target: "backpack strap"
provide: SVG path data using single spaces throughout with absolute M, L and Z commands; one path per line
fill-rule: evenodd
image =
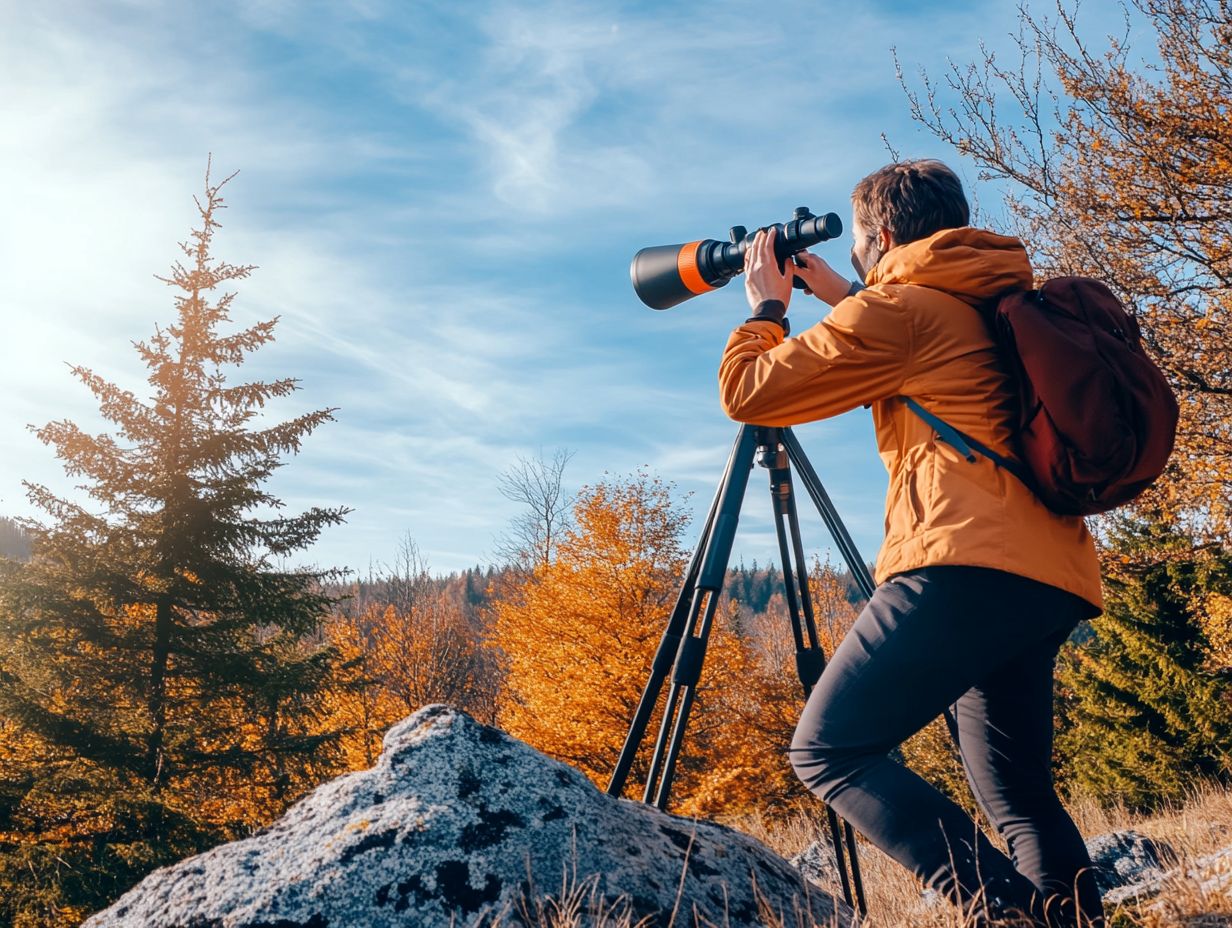
M 955 448 L 969 463 L 977 462 L 976 453 L 983 455 L 1014 476 L 1030 488 L 1034 486 L 1027 471 L 1022 464 L 1004 456 L 962 432 L 928 410 L 911 397 L 900 397 L 910 409 L 936 431 L 938 438 Z

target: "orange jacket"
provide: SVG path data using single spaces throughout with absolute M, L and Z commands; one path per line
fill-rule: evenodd
M 876 581 L 919 567 L 946 564 L 990 567 L 1032 578 L 1074 593 L 1102 609 L 1100 574 L 1093 541 L 1082 518 L 1058 515 L 1046 508 L 1024 484 L 983 456 L 967 462 L 899 398 L 908 395 L 956 428 L 1009 457 L 1014 398 L 983 317 L 972 307 L 1008 289 L 1031 287 L 1032 271 L 1020 240 L 970 228 L 956 228 L 890 250 L 868 275 L 868 288 L 842 300 L 824 320 L 787 341 L 774 321 L 746 322 L 731 334 L 719 369 L 722 407 L 733 420 L 767 426 L 787 426 L 832 416 L 871 403 L 879 454 L 889 473 L 884 542 L 877 560 Z

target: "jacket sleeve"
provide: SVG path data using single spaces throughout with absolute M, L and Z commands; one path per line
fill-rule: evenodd
M 841 301 L 826 319 L 787 341 L 779 325 L 772 322 L 752 321 L 737 327 L 729 338 L 719 369 L 720 398 L 725 412 L 734 420 L 768 426 L 787 426 L 829 417 L 899 393 L 907 376 L 913 344 L 909 317 L 900 304 L 875 291 L 864 290 Z

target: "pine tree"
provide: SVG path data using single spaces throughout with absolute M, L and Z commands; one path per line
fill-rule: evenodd
M 1203 627 L 1203 605 L 1213 600 L 1224 601 L 1232 587 L 1232 557 L 1219 547 L 1198 547 L 1168 524 L 1141 516 L 1120 518 L 1109 531 L 1111 548 L 1105 560 L 1106 613 L 1091 623 L 1094 634 L 1081 644 L 1066 645 L 1059 663 L 1061 730 L 1058 740 L 1066 780 L 1075 787 L 1109 800 L 1120 799 L 1132 808 L 1151 809 L 1166 800 L 1180 799 L 1198 777 L 1227 778 L 1232 771 L 1232 688 Z
M 334 410 L 322 409 L 268 426 L 258 420 L 267 403 L 297 390 L 294 378 L 228 385 L 223 372 L 272 339 L 276 318 L 224 335 L 234 292 L 210 300 L 217 287 L 247 277 L 253 267 L 231 265 L 210 255 L 226 180 L 212 184 L 207 166 L 204 200 L 195 199 L 201 222 L 164 282 L 175 290 L 176 322 L 135 346 L 149 373 L 147 401 L 79 365 L 71 371 L 92 392 L 115 433 L 91 435 L 64 419 L 35 430 L 89 497 L 87 504 L 59 497 L 41 484 L 26 483 L 29 498 L 50 520 L 27 523 L 34 549 L 28 565 L 0 561 L 0 719 L 14 734 L 0 749 L 0 765 L 21 775 L 19 796 L 5 796 L 0 847 L 0 921 L 21 916 L 30 924 L 65 923 L 108 901 L 152 869 L 266 822 L 322 775 L 332 735 L 312 726 L 334 653 L 318 641 L 331 601 L 319 586 L 328 572 L 285 567 L 283 559 L 311 544 L 325 527 L 342 521 L 346 509 L 313 508 L 299 515 L 282 515 L 280 500 L 263 487 L 271 475 Z

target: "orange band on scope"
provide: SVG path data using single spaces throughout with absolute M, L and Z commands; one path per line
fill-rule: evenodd
M 678 256 L 678 271 L 681 279 L 687 289 L 694 294 L 701 294 L 716 289 L 702 278 L 697 266 L 697 257 L 698 247 L 701 243 L 700 239 L 682 246 Z

